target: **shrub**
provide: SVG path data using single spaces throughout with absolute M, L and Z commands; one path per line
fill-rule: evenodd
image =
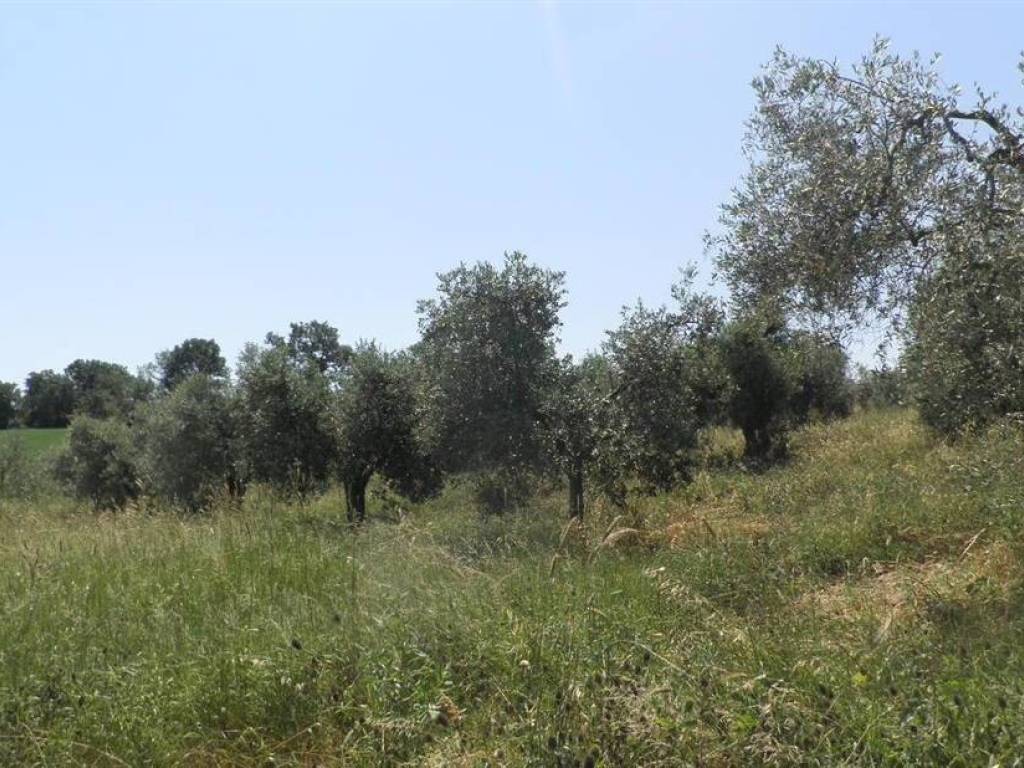
M 115 420 L 101 420 L 86 416 L 77 416 L 71 424 L 68 446 L 58 461 L 58 474 L 68 485 L 77 498 L 90 500 L 96 509 L 120 509 L 139 494 L 139 475 L 136 463 L 136 452 L 129 427 L 125 423 Z
M 45 458 L 32 454 L 21 435 L 15 434 L 0 440 L 0 499 L 30 498 L 39 494 L 48 486 L 45 469 Z

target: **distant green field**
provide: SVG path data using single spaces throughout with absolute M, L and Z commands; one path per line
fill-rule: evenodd
M 0 430 L 0 441 L 13 440 L 22 440 L 33 453 L 44 453 L 64 446 L 67 438 L 67 428 L 31 429 L 16 429 Z

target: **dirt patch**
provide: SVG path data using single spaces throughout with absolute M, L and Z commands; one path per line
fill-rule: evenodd
M 778 531 L 778 526 L 773 525 L 767 519 L 728 517 L 719 518 L 700 516 L 695 516 L 687 519 L 675 521 L 666 526 L 663 532 L 663 543 L 673 549 L 682 549 L 716 543 L 722 540 L 745 540 L 756 541 Z
M 895 625 L 923 615 L 936 605 L 967 604 L 979 594 L 980 588 L 987 588 L 987 594 L 1003 601 L 1008 601 L 1021 576 L 1021 561 L 1010 546 L 1001 541 L 981 546 L 976 536 L 966 544 L 960 556 L 956 558 L 894 565 L 873 565 L 873 574 L 852 580 L 845 580 L 801 595 L 796 604 L 799 609 L 810 610 L 834 619 L 853 622 L 871 616 L 880 619 L 879 639 L 884 639 Z

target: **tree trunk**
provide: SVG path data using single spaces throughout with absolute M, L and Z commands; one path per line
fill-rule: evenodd
M 576 469 L 569 473 L 569 518 L 575 518 L 582 519 L 584 512 L 584 479 L 582 469 Z
M 365 520 L 366 508 L 365 496 L 368 480 L 361 477 L 346 483 L 345 482 L 346 502 L 346 508 L 347 518 L 350 523 L 361 523 Z

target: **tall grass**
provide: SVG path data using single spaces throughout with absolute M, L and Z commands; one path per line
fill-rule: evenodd
M 200 519 L 136 510 L 100 517 L 55 496 L 46 501 L 0 501 L 0 765 L 794 765 L 1009 764 L 1024 751 L 1024 659 L 1020 537 L 1024 513 L 1024 437 L 1000 430 L 953 447 L 933 442 L 907 412 L 881 412 L 802 431 L 790 465 L 754 475 L 709 458 L 710 470 L 681 492 L 644 501 L 625 519 L 597 504 L 582 527 L 564 527 L 561 495 L 542 498 L 530 512 L 482 519 L 471 509 L 470 488 L 453 488 L 441 498 L 352 530 L 343 524 L 343 500 L 335 494 L 298 506 L 262 492 Z

